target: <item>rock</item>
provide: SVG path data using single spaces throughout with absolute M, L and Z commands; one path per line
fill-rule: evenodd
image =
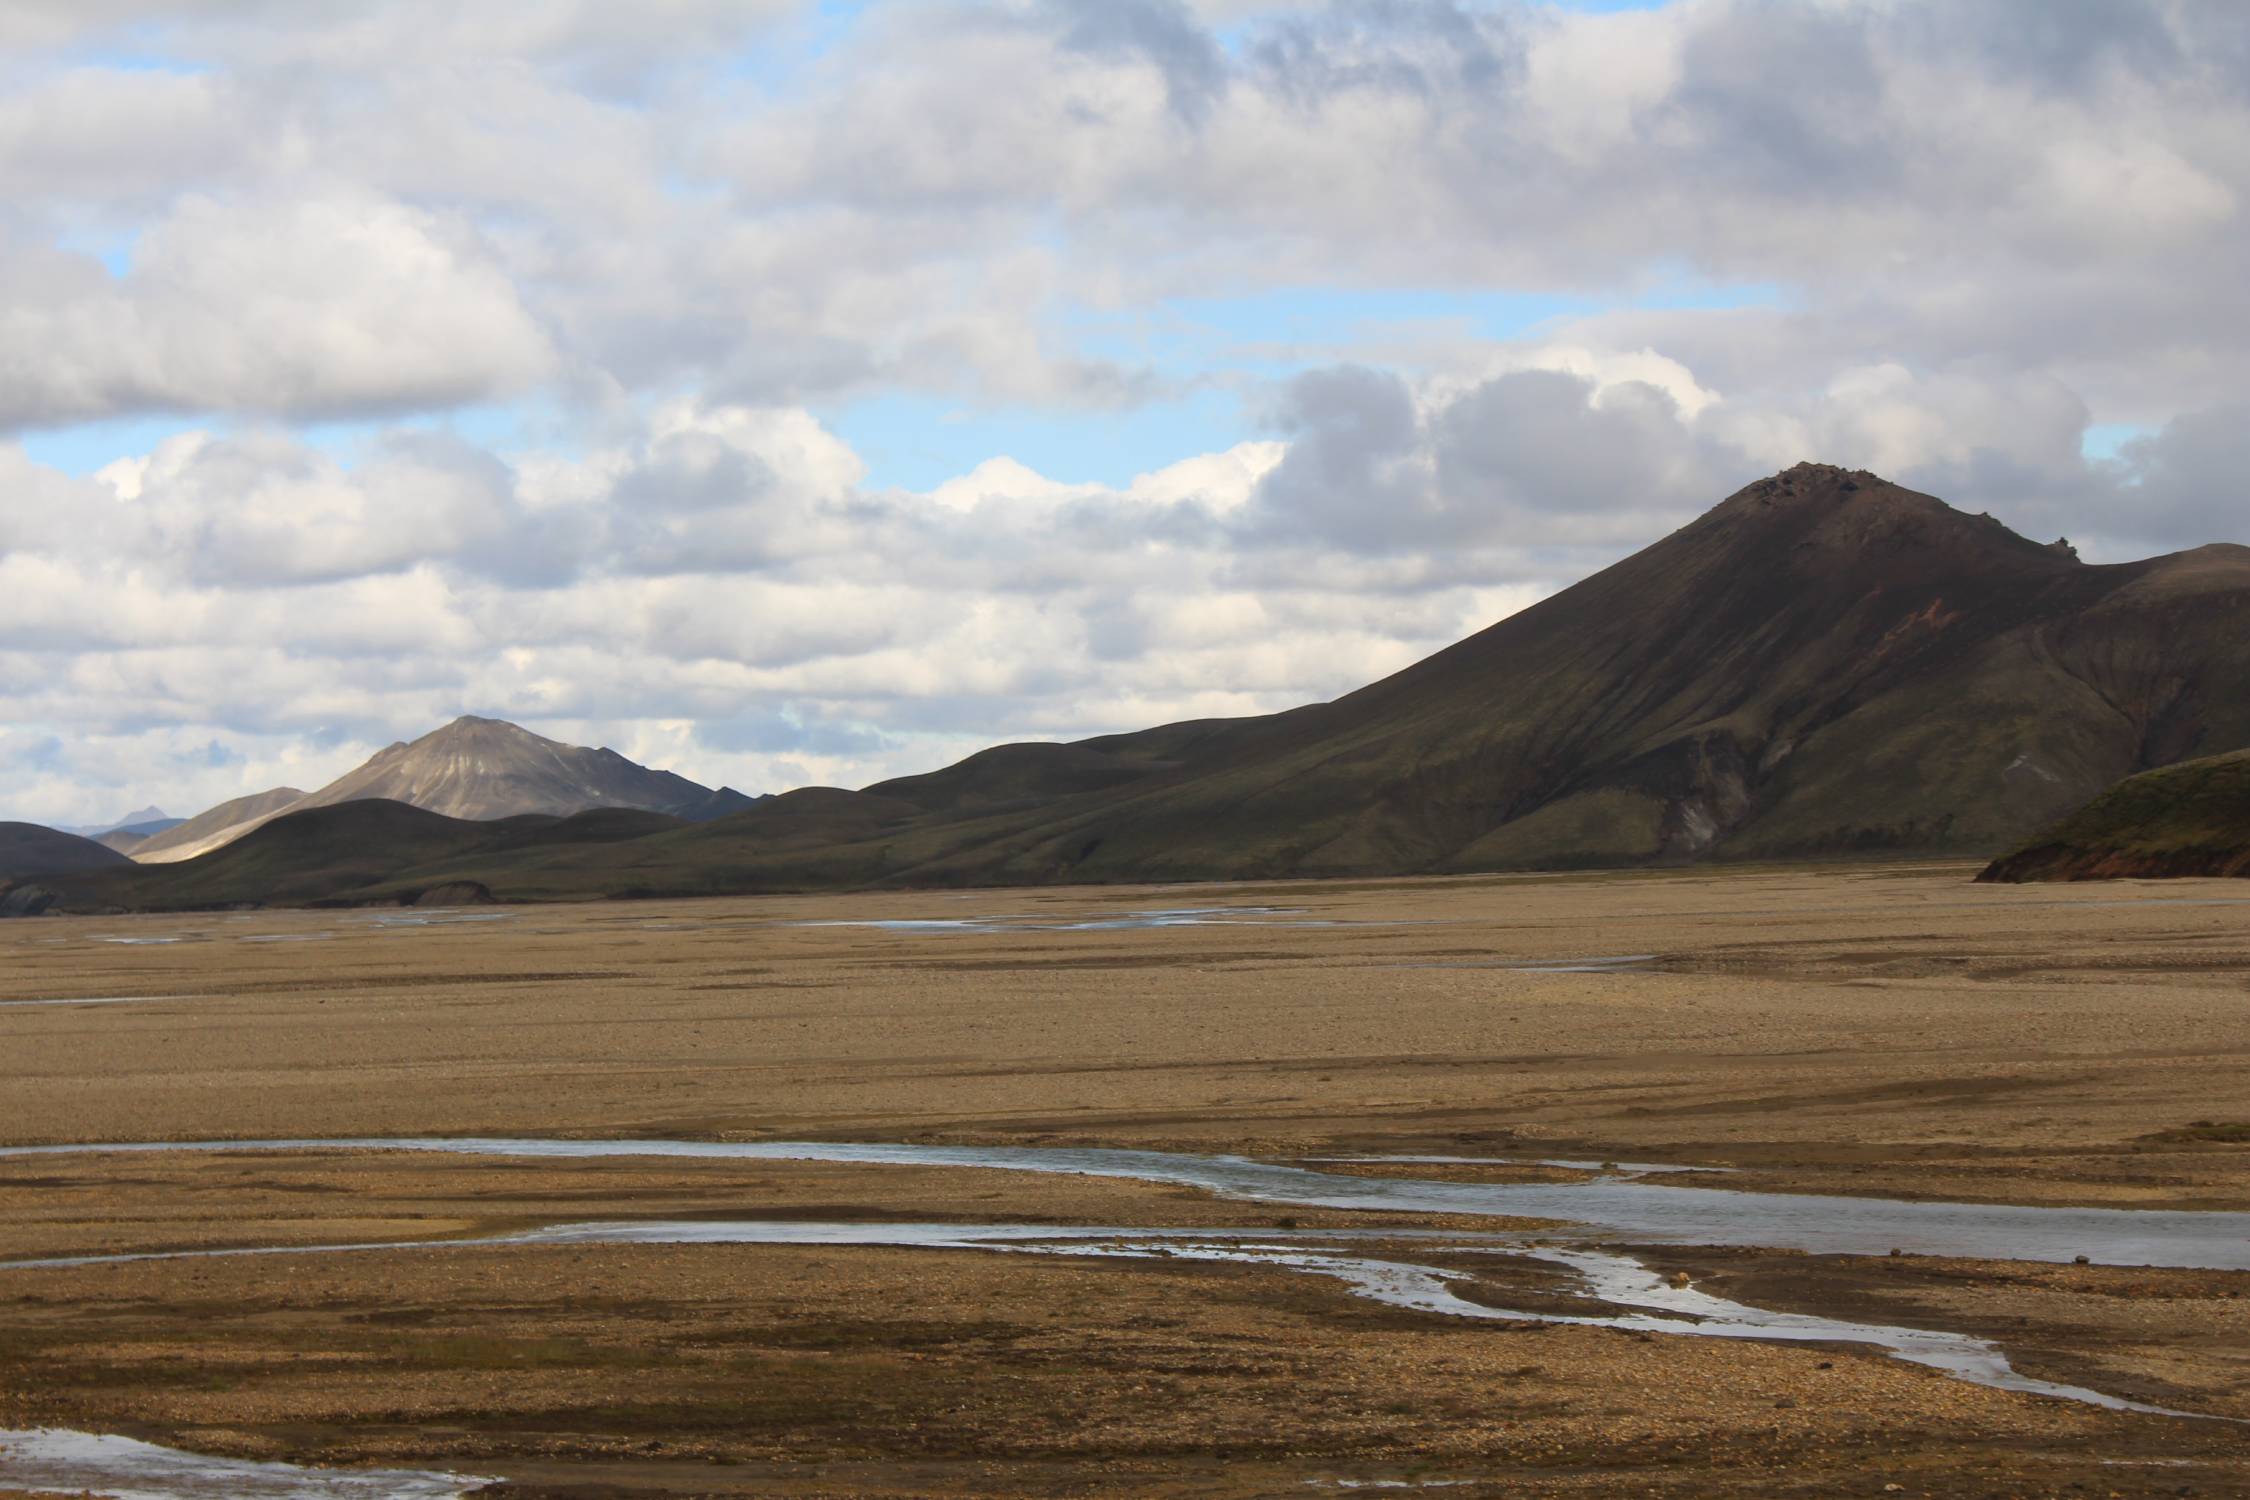
M 448 907 L 496 904 L 495 898 L 487 887 L 480 882 L 463 880 L 443 883 L 421 891 L 407 904 L 419 907 Z
M 45 914 L 61 900 L 61 893 L 49 887 L 32 883 L 14 884 L 0 883 L 0 918 L 37 916 Z

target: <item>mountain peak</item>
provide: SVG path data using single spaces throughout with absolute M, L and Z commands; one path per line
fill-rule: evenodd
M 391 800 L 459 819 L 490 820 L 532 813 L 563 817 L 598 807 L 627 807 L 661 811 L 711 795 L 706 788 L 673 774 L 643 767 L 613 753 L 554 741 L 506 720 L 467 713 L 407 744 L 393 747 L 301 801 L 302 809 L 357 800 Z
M 1821 572 L 1886 559 L 1902 580 L 1924 570 L 1956 574 L 1974 558 L 2018 575 L 2046 576 L 2081 565 L 2067 541 L 2043 545 L 2017 533 L 1990 514 L 1971 514 L 1867 470 L 1803 462 L 1745 486 L 1678 535 L 1768 554 L 1767 560 Z

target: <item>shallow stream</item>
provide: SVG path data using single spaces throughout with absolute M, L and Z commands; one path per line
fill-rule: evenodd
M 1646 1179 L 1679 1173 L 1656 1163 L 1607 1168 L 1590 1182 L 1467 1183 L 1360 1177 L 1238 1157 L 1105 1149 L 829 1143 L 418 1137 L 0 1147 L 0 1157 L 157 1152 L 388 1150 L 525 1158 L 653 1157 L 965 1167 L 1123 1178 L 1201 1188 L 1224 1197 L 1300 1207 L 1561 1220 L 1542 1234 L 1399 1230 L 1240 1230 L 877 1223 L 650 1221 L 569 1223 L 484 1239 L 269 1247 L 0 1262 L 0 1272 L 170 1259 L 514 1245 L 621 1244 L 857 1245 L 1260 1264 L 1339 1281 L 1355 1294 L 1393 1306 L 1470 1319 L 1580 1324 L 1649 1334 L 1861 1345 L 1984 1386 L 2140 1413 L 2198 1416 L 2019 1374 L 1996 1344 L 1967 1335 L 1765 1310 L 1665 1281 L 1638 1260 L 1593 1242 L 1704 1244 L 1842 1254 L 1914 1253 L 1978 1258 L 2250 1270 L 2250 1214 L 1982 1205 L 1781 1194 Z M 131 1500 L 208 1500 L 231 1495 L 311 1500 L 451 1496 L 475 1481 L 438 1473 L 313 1470 L 221 1460 L 90 1434 L 0 1432 L 0 1481 L 31 1488 L 90 1489 Z M 1574 1275 L 1584 1314 L 1518 1311 L 1461 1295 L 1474 1272 L 1398 1256 L 1423 1246 L 1451 1261 L 1489 1255 L 1558 1266 Z M 1368 1158 L 1355 1160 L 1519 1163 L 1475 1158 Z

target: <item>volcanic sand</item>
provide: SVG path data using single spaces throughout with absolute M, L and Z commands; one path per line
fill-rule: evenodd
M 321 911 L 31 920 L 0 924 L 0 1143 L 497 1133 L 1129 1145 L 1295 1157 L 1390 1152 L 1729 1165 L 1750 1188 L 2133 1207 L 2250 1208 L 2250 885 L 2218 882 L 1983 888 L 1961 866 L 737 899 L 418 912 Z M 1445 1481 L 1472 1495 L 2225 1494 L 2245 1492 L 2250 1433 L 2229 1424 L 2118 1414 L 1977 1388 L 1865 1352 L 1452 1320 L 1370 1304 L 1321 1279 L 1263 1267 L 842 1247 L 458 1247 L 0 1272 L 0 1423 L 112 1430 L 239 1456 L 440 1467 L 505 1477 L 510 1495 L 1312 1494 L 1339 1481 Z M 979 1170 L 666 1160 L 512 1161 L 362 1152 L 0 1158 L 0 1256 L 456 1238 L 584 1219 L 730 1217 L 1382 1229 L 1446 1221 L 1230 1204 L 1175 1187 Z M 1672 1248 L 1646 1257 L 1739 1301 L 1994 1337 L 2025 1372 L 2200 1412 L 2250 1418 L 2250 1275 Z M 989 931 L 794 924 L 927 919 L 1072 923 L 1202 905 L 1239 909 L 1225 925 Z M 1478 1297 L 1508 1306 L 1571 1306 L 1550 1270 L 1477 1263 Z

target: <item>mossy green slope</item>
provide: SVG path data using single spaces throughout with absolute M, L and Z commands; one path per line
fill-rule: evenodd
M 2000 882 L 2138 877 L 2250 876 L 2250 751 L 2241 751 L 2152 770 L 2125 779 L 2022 848 L 1994 862 L 1978 878 Z

